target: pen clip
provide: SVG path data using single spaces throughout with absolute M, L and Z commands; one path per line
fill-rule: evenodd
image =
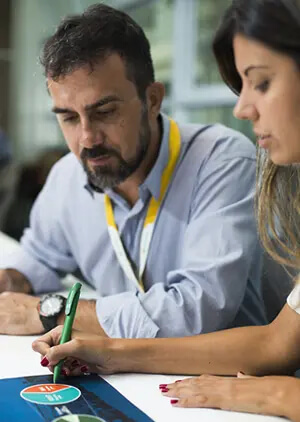
M 68 296 L 65 308 L 65 315 L 70 315 L 72 309 L 73 303 L 77 303 L 80 294 L 80 290 L 82 286 L 81 283 L 76 283 L 71 289 Z

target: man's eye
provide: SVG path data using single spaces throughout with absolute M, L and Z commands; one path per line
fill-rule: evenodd
M 67 116 L 63 118 L 63 121 L 66 122 L 74 122 L 77 118 L 77 116 Z
M 99 110 L 96 112 L 97 116 L 102 117 L 113 115 L 116 110 L 117 109 L 109 109 L 105 110 Z
M 268 80 L 266 80 L 264 81 L 260 84 L 255 87 L 255 89 L 263 93 L 267 92 L 268 89 L 270 85 L 270 81 Z

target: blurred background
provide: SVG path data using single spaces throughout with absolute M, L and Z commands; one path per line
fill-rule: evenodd
M 3 154 L 4 170 L 0 170 L 0 229 L 18 239 L 28 222 L 28 214 L 33 201 L 42 187 L 49 170 L 56 160 L 66 153 L 66 147 L 54 115 L 50 112 L 51 102 L 46 90 L 45 81 L 39 62 L 39 54 L 44 41 L 54 30 L 62 17 L 68 14 L 79 13 L 97 0 L 0 0 L 0 129 L 0 161 Z M 150 41 L 157 79 L 165 84 L 167 94 L 163 107 L 165 111 L 180 121 L 205 123 L 220 122 L 242 131 L 251 137 L 251 131 L 248 123 L 235 120 L 232 111 L 236 98 L 225 85 L 221 82 L 211 49 L 211 41 L 220 18 L 230 0 L 111 0 L 102 2 L 127 12 L 142 26 Z M 13 155 L 13 164 L 7 165 L 9 155 Z M 15 188 L 15 196 L 10 195 Z

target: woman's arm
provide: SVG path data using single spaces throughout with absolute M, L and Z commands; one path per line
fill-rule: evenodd
M 253 327 L 243 327 L 190 337 L 182 338 L 117 340 L 112 343 L 112 355 L 121 365 L 123 371 L 158 373 L 181 374 L 201 374 L 206 373 L 228 375 L 236 374 L 239 370 L 252 375 L 273 374 L 288 374 L 299 368 L 300 360 L 300 316 L 288 306 L 286 305 L 276 319 L 270 325 Z
M 61 346 L 51 347 L 58 344 L 60 337 L 61 329 L 57 328 L 46 334 L 32 344 L 34 350 L 46 356 L 51 365 L 63 358 L 72 356 L 82 360 L 88 365 L 97 366 L 97 371 L 103 373 L 126 372 L 164 373 L 175 374 L 201 374 L 206 373 L 228 375 L 236 374 L 239 370 L 249 374 L 257 375 L 266 374 L 286 374 L 298 369 L 300 362 L 299 346 L 300 342 L 300 316 L 286 305 L 274 322 L 266 326 L 254 327 L 243 327 L 190 337 L 182 338 L 152 339 L 115 339 L 105 338 L 74 332 L 72 341 Z
M 246 377 L 238 378 L 203 375 L 197 378 L 187 379 L 173 384 L 161 386 L 163 394 L 168 397 L 172 398 L 172 404 L 176 407 L 190 407 L 213 408 L 235 411 L 287 417 L 295 422 L 300 422 L 300 403 L 299 399 L 300 391 L 300 380 L 292 377 L 280 376 L 252 377 Z

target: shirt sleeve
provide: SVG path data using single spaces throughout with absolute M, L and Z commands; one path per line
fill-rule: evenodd
M 223 329 L 231 325 L 244 299 L 251 265 L 255 255 L 259 261 L 261 256 L 256 227 L 254 208 L 255 176 L 255 160 L 251 158 L 237 157 L 225 159 L 220 158 L 210 159 L 199 173 L 194 194 L 194 198 L 182 248 L 182 258 L 180 267 L 168 273 L 167 280 L 155 284 L 145 293 L 125 293 L 99 299 L 97 305 L 98 318 L 106 332 L 113 337 L 174 337 L 192 335 Z
M 287 299 L 287 303 L 293 310 L 299 314 L 300 314 L 300 284 L 298 283 L 295 287 L 290 294 Z
M 30 216 L 30 226 L 25 230 L 20 242 L 22 246 L 14 252 L 7 254 L 1 253 L 1 263 L 0 268 L 7 268 L 14 269 L 24 274 L 31 284 L 34 293 L 38 294 L 44 292 L 56 291 L 62 288 L 61 281 L 61 277 L 67 273 L 74 272 L 77 267 L 76 263 L 69 250 L 68 244 L 61 229 L 61 206 L 63 202 L 63 194 L 58 188 L 61 183 L 61 176 L 59 172 L 56 164 L 49 174 L 47 181 L 32 208 Z

